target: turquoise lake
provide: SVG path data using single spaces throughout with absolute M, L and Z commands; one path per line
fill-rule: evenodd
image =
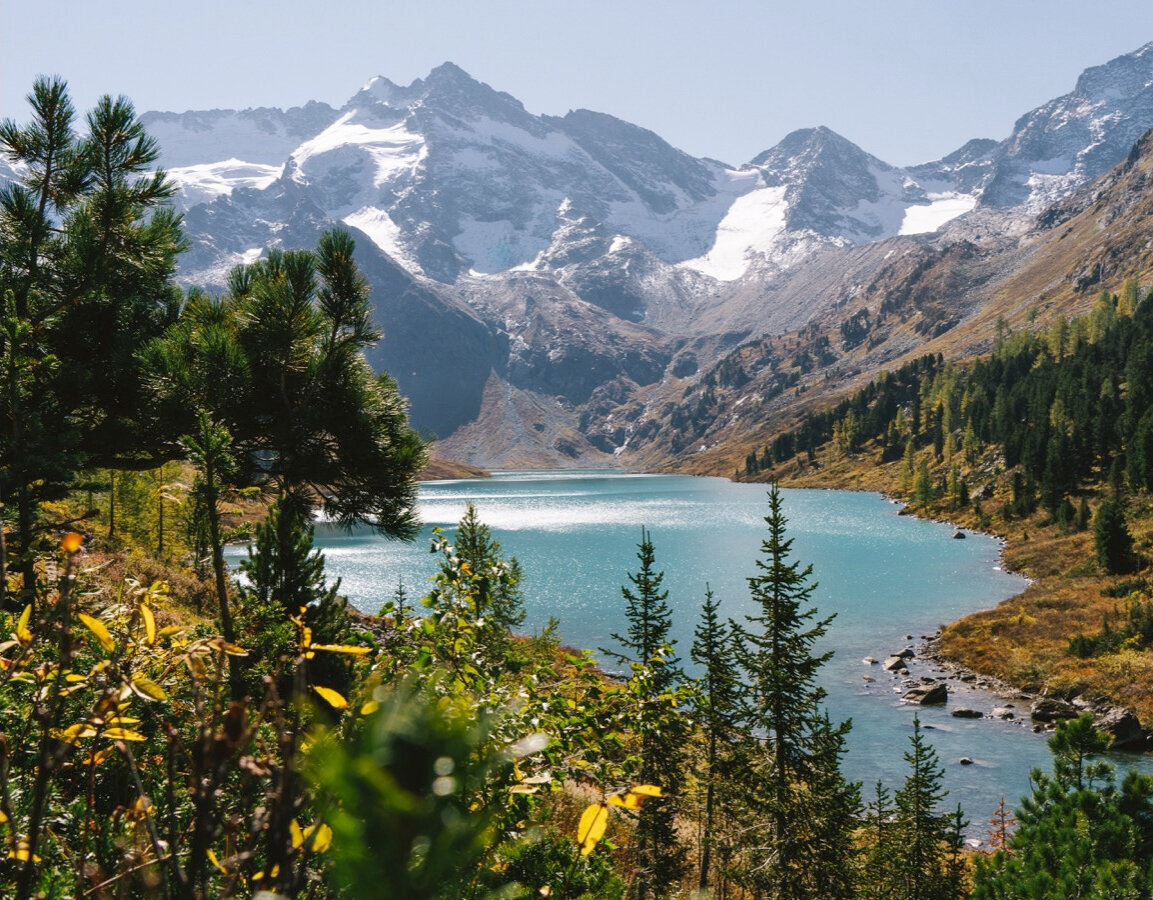
M 471 500 L 508 555 L 519 557 L 525 576 L 526 630 L 537 630 L 556 616 L 564 642 L 583 649 L 613 648 L 611 634 L 625 630 L 621 587 L 635 566 L 642 525 L 649 528 L 674 614 L 673 636 L 685 665 L 707 582 L 722 601 L 722 612 L 735 619 L 753 611 L 745 579 L 754 572 L 767 510 L 765 486 L 683 476 L 537 471 L 499 474 L 489 479 L 434 482 L 421 486 L 420 511 L 426 532 L 412 545 L 383 540 L 367 531 L 344 532 L 322 523 L 316 530 L 329 577 L 341 577 L 341 590 L 359 609 L 376 613 L 402 578 L 411 597 L 421 596 L 438 559 L 428 551 L 432 526 L 451 531 Z M 988 607 L 1025 589 L 1026 579 L 1001 570 L 999 542 L 979 534 L 956 541 L 953 527 L 898 515 L 899 506 L 874 493 L 783 490 L 794 557 L 812 565 L 820 614 L 836 613 L 824 647 L 836 653 L 821 675 L 832 719 L 853 721 L 845 767 L 848 776 L 864 783 L 866 796 L 877 779 L 898 787 L 905 775 L 904 756 L 916 711 L 945 768 L 949 807 L 960 802 L 971 822 L 969 834 L 984 836 L 987 821 L 1002 795 L 1013 805 L 1028 791 L 1028 772 L 1034 767 L 1051 768 L 1044 737 L 1029 730 L 1026 704 L 1018 702 L 1025 722 L 955 719 L 948 710 L 960 704 L 988 711 L 1005 701 L 952 681 L 948 707 L 912 707 L 900 702 L 903 681 L 862 662 L 866 655 L 882 659 L 968 612 Z M 1138 758 L 1121 755 L 1116 761 L 1127 767 Z

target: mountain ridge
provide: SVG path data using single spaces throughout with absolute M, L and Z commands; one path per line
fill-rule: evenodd
M 1153 43 L 1083 73 L 1072 91 L 1023 115 L 1005 140 L 973 139 L 939 160 L 910 167 L 891 166 L 826 127 L 799 129 L 738 167 L 686 155 L 653 132 L 603 113 L 578 109 L 561 116 L 533 115 L 516 99 L 447 62 L 406 86 L 374 76 L 338 108 L 315 102 L 289 109 L 145 114 L 142 119 L 157 135 L 177 185 L 192 248 L 181 263 L 183 282 L 219 289 L 232 265 L 257 258 L 270 246 L 308 246 L 325 227 L 353 229 L 386 335 L 372 362 L 393 372 L 412 401 L 413 419 L 452 448 L 454 433 L 471 434 L 464 460 L 490 467 L 507 458 L 547 465 L 630 461 L 637 450 L 636 426 L 691 388 L 739 344 L 814 326 L 836 329 L 885 290 L 905 291 L 894 267 L 953 267 L 942 284 L 964 284 L 981 253 L 1031 240 L 1034 216 L 1071 193 L 1127 154 L 1126 135 L 1153 125 Z M 938 338 L 972 313 L 912 289 L 920 324 L 900 339 L 910 346 Z M 527 417 L 513 429 L 525 444 L 485 455 L 486 404 L 499 402 L 503 419 Z

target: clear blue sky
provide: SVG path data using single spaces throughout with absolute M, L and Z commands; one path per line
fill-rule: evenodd
M 183 0 L 178 4 L 157 0 L 1 0 L 0 5 L 0 115 L 21 120 L 27 115 L 23 99 L 37 73 L 63 74 L 78 106 L 85 110 L 102 93 L 127 93 L 140 111 L 298 105 L 312 98 L 340 105 L 374 74 L 405 84 L 447 59 L 484 81 L 519 98 L 531 112 L 557 114 L 581 107 L 603 111 L 647 127 L 691 154 L 742 163 L 797 128 L 825 124 L 890 163 L 907 164 L 938 158 L 972 137 L 1004 138 L 1019 114 L 1071 89 L 1079 72 L 1153 40 L 1153 4 L 1147 0 L 1115 0 L 1094 4 L 1064 0 L 807 0 L 712 0 L 335 0 Z

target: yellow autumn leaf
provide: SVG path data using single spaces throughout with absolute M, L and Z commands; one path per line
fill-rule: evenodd
M 81 621 L 97 639 L 103 649 L 107 652 L 113 651 L 115 647 L 114 641 L 110 633 L 106 627 L 99 619 L 83 613 L 79 613 L 78 617 Z
M 147 605 L 142 603 L 139 607 L 142 619 L 145 627 L 147 643 L 151 646 L 156 643 L 156 625 L 154 616 L 151 610 Z
M 367 647 L 351 645 L 332 645 L 310 644 L 310 650 L 318 650 L 355 655 L 366 655 L 371 652 L 371 648 Z
M 638 795 L 644 797 L 658 797 L 662 796 L 661 788 L 657 786 L 644 784 L 630 788 L 629 793 Z
M 303 830 L 302 843 L 307 846 L 311 839 L 311 852 L 320 853 L 324 852 L 330 848 L 332 841 L 332 831 L 330 827 L 323 823 L 320 823 L 309 826 Z
M 169 625 L 160 629 L 158 633 L 160 637 L 165 637 L 181 633 L 186 630 L 184 626 L 174 625 Z
M 290 823 L 290 833 L 293 849 L 299 848 L 303 843 L 304 838 L 303 833 L 297 821 L 294 818 Z
M 213 850 L 211 848 L 207 849 L 206 854 L 211 863 L 221 872 L 227 875 L 228 871 L 221 863 Z
M 583 857 L 589 855 L 604 835 L 607 827 L 609 809 L 606 805 L 598 804 L 591 804 L 585 810 L 578 825 L 577 836 L 577 842 L 581 845 L 580 852 Z
M 32 635 L 28 627 L 28 624 L 31 616 L 32 608 L 31 604 L 28 604 L 20 616 L 16 626 L 15 637 L 21 644 L 26 644 L 32 642 Z
M 374 699 L 368 701 L 363 704 L 360 710 L 361 715 L 368 716 L 376 712 L 380 707 L 380 703 Z
M 166 700 L 167 696 L 163 689 L 145 675 L 135 672 L 132 676 L 132 687 L 136 693 L 146 699 L 162 701 Z
M 87 723 L 76 723 L 66 728 L 53 733 L 53 737 L 66 743 L 75 744 L 77 740 L 94 736 L 98 733 L 93 726 Z
M 8 851 L 8 858 L 23 862 L 27 862 L 30 855 L 28 845 L 22 841 L 16 848 Z M 40 863 L 43 859 L 38 855 L 32 854 L 32 858 L 35 863 Z
M 321 698 L 334 708 L 341 709 L 347 708 L 349 705 L 348 701 L 338 692 L 330 688 L 314 685 L 313 690 L 317 692 Z
M 133 731 L 120 727 L 106 728 L 103 733 L 103 737 L 116 740 L 135 741 L 145 741 L 146 737 L 138 732 Z
M 225 642 L 222 646 L 225 653 L 230 656 L 239 656 L 241 657 L 249 655 L 248 651 L 243 648 L 233 644 Z
M 509 792 L 512 794 L 532 794 L 537 793 L 540 789 L 538 785 L 520 784 L 516 784 L 509 788 Z

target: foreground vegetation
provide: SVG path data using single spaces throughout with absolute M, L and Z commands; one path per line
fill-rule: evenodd
M 178 290 L 172 280 L 181 224 L 162 204 L 171 188 L 150 166 L 157 154 L 126 100 L 101 100 L 78 137 L 64 85 L 47 79 L 35 85 L 31 125 L 0 125 L 0 144 L 20 163 L 23 180 L 0 193 L 0 497 L 0 635 L 0 777 L 0 890 L 5 896 L 206 897 L 241 895 L 383 897 L 894 897 L 1151 896 L 1153 782 L 1091 762 L 1104 745 L 1087 718 L 1062 725 L 1053 740 L 1054 768 L 1019 811 L 1020 828 L 1010 836 L 1006 811 L 997 814 L 992 855 L 973 861 L 963 851 L 964 812 L 945 809 L 941 765 L 915 722 L 907 752 L 908 776 L 895 793 L 877 784 L 868 799 L 840 773 L 849 724 L 829 721 L 816 677 L 827 658 L 812 651 L 828 624 L 811 605 L 812 569 L 793 559 L 779 492 L 770 488 L 758 573 L 747 581 L 756 614 L 727 622 L 706 590 L 686 672 L 669 637 L 672 619 L 651 539 L 642 532 L 637 565 L 622 592 L 628 627 L 605 652 L 621 672 L 609 678 L 589 655 L 560 648 L 553 629 L 519 638 L 526 584 L 471 507 L 452 535 L 433 539 L 441 564 L 418 613 L 403 584 L 375 618 L 349 611 L 311 544 L 314 512 L 402 539 L 415 534 L 415 483 L 427 454 L 390 379 L 369 372 L 362 350 L 379 337 L 347 234 L 324 234 L 315 250 L 278 251 L 232 272 L 222 297 Z M 255 541 L 239 581 L 224 567 L 224 542 L 245 530 Z M 1128 565 L 1133 553 L 1102 530 L 1099 557 Z M 1144 633 L 1148 615 L 1133 611 L 1123 641 Z M 1113 641 L 1088 638 L 1085 650 L 1110 652 Z M 919 425 L 905 447 L 928 449 Z

